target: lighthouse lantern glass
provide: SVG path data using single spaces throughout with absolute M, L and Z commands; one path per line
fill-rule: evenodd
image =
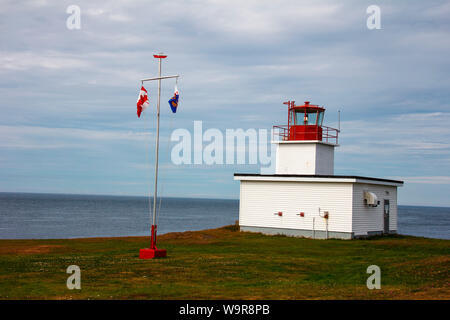
M 307 112 L 308 118 L 308 122 L 305 124 L 310 125 L 317 125 L 317 114 L 318 112 L 317 111 Z
M 295 114 L 295 125 L 321 125 L 322 117 L 321 118 L 319 114 L 319 122 L 317 122 L 318 118 L 318 111 L 314 110 L 315 111 L 307 111 L 306 113 L 302 110 L 297 110 Z
M 290 110 L 289 115 L 288 124 L 289 122 L 292 126 L 293 125 L 297 124 L 296 119 L 296 117 L 294 113 L 294 110 Z
M 319 111 L 319 115 L 317 124 L 318 126 L 322 126 L 324 114 L 324 111 Z

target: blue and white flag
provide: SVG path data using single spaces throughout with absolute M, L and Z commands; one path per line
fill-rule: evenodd
M 175 84 L 175 88 L 173 97 L 168 101 L 170 106 L 173 113 L 176 113 L 178 105 L 179 98 L 179 94 L 177 86 Z

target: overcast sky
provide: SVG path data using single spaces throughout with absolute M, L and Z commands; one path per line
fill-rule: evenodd
M 283 1 L 61 1 L 0 1 L 0 191 L 134 195 L 147 195 L 153 187 L 156 84 L 147 84 L 151 106 L 139 120 L 136 115 L 136 102 L 141 78 L 157 75 L 157 63 L 151 54 L 162 51 L 169 55 L 163 65 L 163 74 L 182 74 L 178 85 L 181 96 L 179 111 L 172 115 L 167 102 L 173 92 L 174 81 L 165 81 L 162 88 L 161 143 L 161 192 L 162 196 L 239 198 L 239 183 L 233 180 L 233 172 L 259 172 L 259 167 L 250 165 L 174 166 L 168 157 L 171 147 L 167 140 L 174 129 L 183 128 L 193 132 L 193 120 L 203 120 L 203 129 L 270 128 L 275 124 L 285 124 L 287 115 L 283 100 L 308 101 L 327 107 L 324 124 L 337 126 L 337 110 L 341 110 L 341 135 L 335 158 L 335 173 L 401 179 L 406 184 L 399 192 L 399 204 L 450 206 L 450 1 L 444 1 Z M 381 7 L 381 30 L 368 30 L 366 23 L 368 6 L 373 4 Z M 77 4 L 81 10 L 81 29 L 68 30 L 66 8 Z

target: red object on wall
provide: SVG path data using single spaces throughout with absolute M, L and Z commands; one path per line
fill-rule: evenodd
M 300 216 L 303 217 L 304 217 L 304 212 L 300 212 Z
M 279 213 L 277 213 L 279 217 L 280 215 L 280 218 L 283 214 L 283 212 L 278 212 Z

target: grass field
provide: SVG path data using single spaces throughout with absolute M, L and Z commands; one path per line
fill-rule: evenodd
M 149 238 L 137 237 L 58 240 L 0 240 L 0 299 L 7 299 L 337 299 L 450 299 L 450 241 L 403 236 L 392 236 L 363 240 L 316 240 L 238 232 L 234 225 L 217 229 L 161 235 L 158 246 L 169 251 L 166 259 L 138 260 L 139 248 L 148 247 Z M 81 268 L 81 290 L 68 290 L 66 286 L 67 277 L 66 268 L 74 264 Z M 367 267 L 374 264 L 381 268 L 381 290 L 367 290 L 366 281 L 369 276 L 366 272 Z

